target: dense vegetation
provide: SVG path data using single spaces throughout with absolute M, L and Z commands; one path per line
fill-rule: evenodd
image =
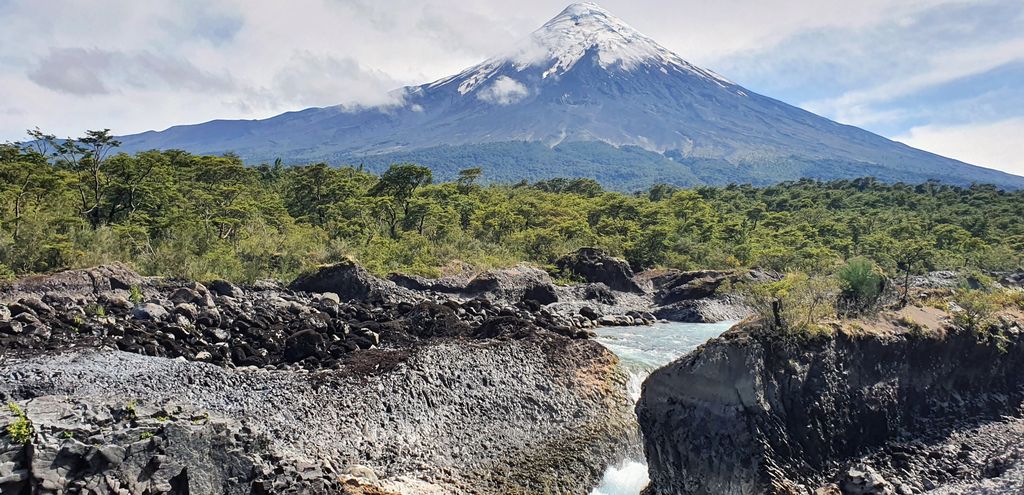
M 624 257 L 636 268 L 661 266 L 687 269 L 756 266 L 783 271 L 826 272 L 859 255 L 875 261 L 892 275 L 937 268 L 1015 269 L 1021 266 L 1024 249 L 1024 192 L 1004 192 L 993 186 L 955 187 L 932 182 L 918 185 L 886 184 L 870 178 L 824 182 L 804 180 L 760 188 L 740 185 L 684 189 L 663 185 L 635 194 L 608 192 L 590 179 L 555 179 L 531 183 L 487 184 L 486 169 L 465 169 L 451 182 L 433 183 L 431 170 L 411 164 L 395 164 L 379 177 L 358 168 L 333 168 L 323 164 L 288 167 L 279 164 L 247 167 L 234 156 L 197 156 L 179 151 L 116 154 L 116 141 L 105 131 L 92 131 L 77 141 L 62 141 L 33 130 L 30 145 L 0 144 L 0 274 L 8 276 L 123 260 L 145 273 L 204 279 L 219 277 L 245 281 L 266 277 L 287 278 L 312 265 L 352 257 L 379 274 L 394 270 L 433 275 L 455 259 L 476 266 L 508 265 L 524 260 L 546 265 L 575 248 L 592 244 Z

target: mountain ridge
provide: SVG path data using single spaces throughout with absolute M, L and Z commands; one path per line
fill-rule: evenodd
M 799 176 L 853 177 L 859 168 L 884 172 L 880 178 L 919 181 L 935 179 L 961 184 L 985 182 L 1008 188 L 1024 188 L 1023 178 L 928 153 L 851 126 L 844 125 L 746 89 L 713 72 L 695 66 L 591 2 L 570 5 L 512 49 L 456 74 L 430 83 L 399 89 L 400 104 L 366 109 L 335 107 L 310 108 L 261 120 L 220 120 L 123 137 L 126 150 L 178 148 L 201 153 L 234 152 L 250 162 L 267 161 L 280 157 L 289 162 L 326 161 L 335 164 L 354 163 L 442 147 L 484 149 L 496 143 L 541 143 L 552 149 L 567 143 L 604 143 L 616 147 L 636 146 L 680 164 L 719 161 L 735 165 L 729 180 L 749 183 L 773 167 L 780 167 L 779 181 L 797 178 L 783 173 L 789 160 L 819 163 L 822 168 Z M 674 175 L 698 177 L 697 183 L 719 183 L 700 180 L 700 170 L 678 174 L 658 172 L 664 168 L 660 165 L 639 171 L 651 176 L 668 175 L 669 182 L 694 185 Z M 573 167 L 551 167 L 546 176 L 580 176 Z M 635 153 L 622 152 L 619 168 L 630 169 Z M 480 152 L 476 166 L 504 160 Z M 615 171 L 590 171 L 588 176 L 616 176 Z M 511 167 L 543 165 L 522 162 Z M 504 170 L 494 176 L 510 176 Z

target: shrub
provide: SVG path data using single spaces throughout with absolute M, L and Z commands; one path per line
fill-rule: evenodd
M 1024 290 L 1014 289 L 1007 289 L 994 293 L 993 296 L 995 301 L 1000 307 L 1024 310 Z
M 16 443 L 26 445 L 30 443 L 34 432 L 34 428 L 24 412 L 15 402 L 8 402 L 8 409 L 17 417 L 14 421 L 7 425 L 6 431 L 11 440 Z
M 790 273 L 779 281 L 762 284 L 747 284 L 738 286 L 737 291 L 752 307 L 760 319 L 772 328 L 797 332 L 814 332 L 820 321 L 833 315 L 838 289 L 834 280 L 827 277 L 811 277 L 802 273 Z
M 101 317 L 106 317 L 106 311 L 105 307 L 99 304 L 89 304 L 84 307 L 85 314 Z
M 143 293 L 139 287 L 134 285 L 130 287 L 129 292 L 130 292 L 129 297 L 130 301 L 135 304 L 139 304 L 143 301 L 144 297 Z
M 129 420 L 133 420 L 138 417 L 137 412 L 137 404 L 135 400 L 130 400 L 125 406 L 124 411 L 125 415 Z
M 13 270 L 6 265 L 0 262 L 0 282 L 11 280 L 15 279 L 15 274 Z
M 837 274 L 840 290 L 838 300 L 839 312 L 857 314 L 864 313 L 878 308 L 886 283 L 885 277 L 881 274 L 874 263 L 867 258 L 857 257 L 848 261 L 846 265 L 839 269 Z
M 954 312 L 954 322 L 965 329 L 973 331 L 980 331 L 985 327 L 998 308 L 996 301 L 993 295 L 979 290 L 959 289 L 952 300 L 959 309 Z

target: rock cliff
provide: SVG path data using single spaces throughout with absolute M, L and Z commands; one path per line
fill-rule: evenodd
M 765 330 L 752 323 L 733 329 L 665 368 L 655 371 L 645 382 L 637 409 L 652 479 L 646 494 L 696 494 L 735 495 L 833 493 L 921 493 L 945 484 L 999 477 L 1014 463 L 1005 457 L 1023 444 L 1019 421 L 1010 418 L 1020 413 L 1024 394 L 1024 337 L 1019 323 L 1003 320 L 998 334 L 984 335 L 950 327 L 934 332 L 909 331 L 877 333 L 838 331 L 835 335 L 793 336 Z

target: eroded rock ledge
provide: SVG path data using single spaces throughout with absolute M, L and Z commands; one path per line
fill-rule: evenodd
M 4 406 L 0 427 L 20 421 L 6 406 L 9 401 L 21 408 L 32 427 L 27 440 L 0 432 L 0 492 L 5 493 L 270 493 L 479 493 L 587 493 L 608 463 L 614 461 L 636 433 L 624 377 L 614 355 L 592 340 L 580 322 L 544 309 L 539 303 L 505 288 L 495 297 L 454 298 L 431 291 L 416 291 L 374 278 L 351 264 L 336 266 L 289 289 L 270 282 L 243 288 L 221 281 L 206 284 L 140 277 L 121 266 L 104 267 L 24 280 L 0 290 L 0 398 Z
M 1005 320 L 997 337 L 948 327 L 940 331 L 871 334 L 840 331 L 835 335 L 789 337 L 749 323 L 726 333 L 674 363 L 654 372 L 646 381 L 637 408 L 652 480 L 646 494 L 752 495 L 757 494 L 893 494 L 922 493 L 947 484 L 981 483 L 988 478 L 998 478 L 1018 464 L 1024 439 L 1019 419 L 1024 392 L 1024 340 L 1019 322 Z M 1022 486 L 1011 482 L 1003 491 L 974 489 L 941 493 L 1018 493 Z

